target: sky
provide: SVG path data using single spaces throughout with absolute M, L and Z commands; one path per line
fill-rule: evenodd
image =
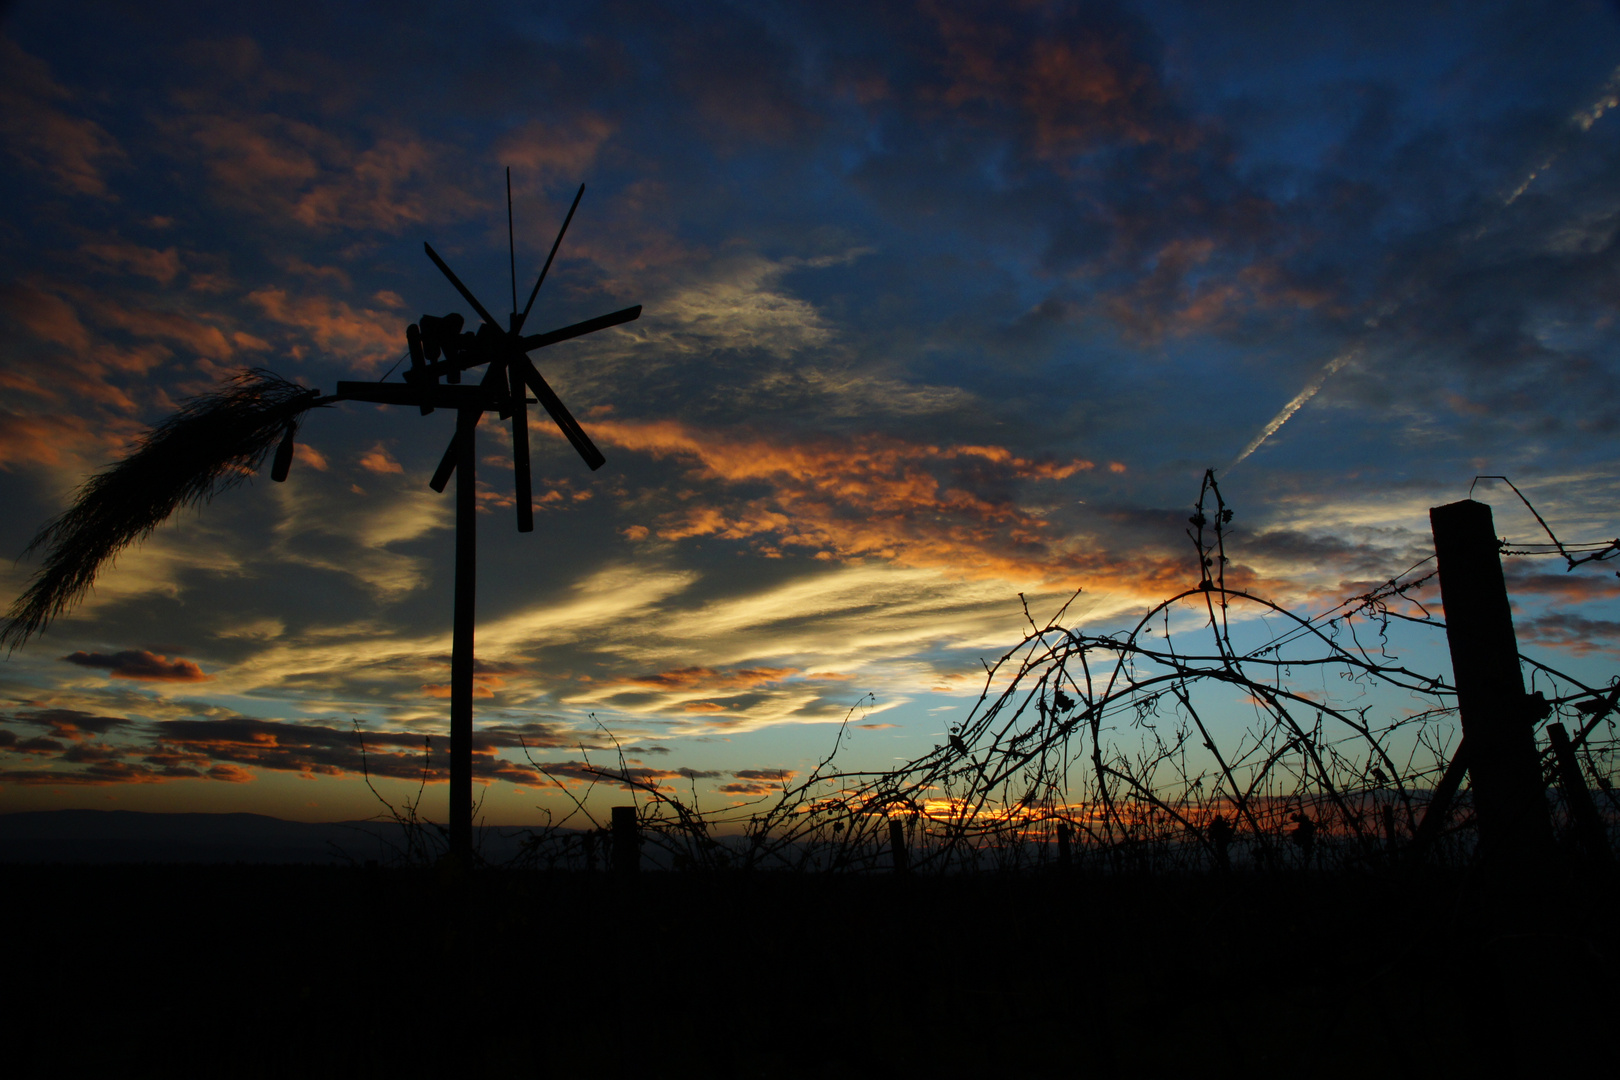
M 581 182 L 587 189 L 528 325 L 538 331 L 641 303 L 639 321 L 534 353 L 536 363 L 608 458 L 594 474 L 533 408 L 536 532 L 516 532 L 508 431 L 486 420 L 479 434 L 477 770 L 488 821 L 520 825 L 566 809 L 570 796 L 536 772 L 618 760 L 713 807 L 755 799 L 816 765 L 848 717 L 847 761 L 878 768 L 926 753 L 973 703 L 990 660 L 1073 596 L 1071 624 L 1107 634 L 1199 578 L 1185 524 L 1207 468 L 1234 509 L 1229 580 L 1307 613 L 1373 587 L 1432 555 L 1427 509 L 1475 494 L 1511 541 L 1546 539 L 1499 475 L 1510 477 L 1565 542 L 1620 535 L 1614 441 L 1620 394 L 1620 11 L 1611 3 L 844 3 L 352 4 L 12 3 L 0 18 L 0 551 L 0 595 L 17 597 L 40 565 L 27 543 L 84 482 L 188 398 L 251 366 L 330 392 L 338 379 L 397 379 L 409 321 L 469 310 L 421 251 L 429 241 L 495 313 L 511 302 L 504 168 L 511 167 L 517 288 L 528 289 Z M 286 484 L 262 474 L 167 522 L 102 576 L 88 599 L 0 665 L 0 812 L 73 807 L 265 813 L 307 821 L 375 814 L 359 750 L 386 795 L 414 792 L 426 736 L 439 777 L 448 715 L 453 510 L 428 484 L 454 418 L 347 402 L 309 416 Z M 1605 679 L 1620 645 L 1620 585 L 1610 568 L 1514 557 L 1506 566 L 1522 648 Z M 423 810 L 442 819 L 445 784 L 433 782 Z

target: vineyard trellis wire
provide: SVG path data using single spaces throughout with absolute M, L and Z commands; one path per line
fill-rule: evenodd
M 1212 471 L 1206 474 L 1188 528 L 1200 572 L 1196 585 L 1155 605 L 1123 634 L 1085 634 L 1067 625 L 1068 602 L 1042 626 L 1023 608 L 1029 631 L 987 669 L 983 689 L 968 713 L 931 752 L 889 770 L 844 770 L 836 764 L 854 707 L 819 766 L 767 799 L 717 810 L 699 810 L 695 783 L 689 798 L 627 766 L 573 765 L 572 774 L 638 795 L 641 831 L 672 866 L 776 868 L 828 872 L 885 870 L 896 864 L 894 823 L 899 822 L 911 870 L 1021 869 L 1069 864 L 1117 872 L 1375 865 L 1399 858 L 1423 834 L 1426 858 L 1461 864 L 1474 855 L 1473 822 L 1467 790 L 1450 802 L 1434 798 L 1460 740 L 1453 687 L 1441 675 L 1414 670 L 1388 649 L 1391 620 L 1445 632 L 1417 595 L 1437 575 L 1431 556 L 1372 590 L 1307 617 L 1226 581 L 1231 517 Z M 1574 723 L 1573 746 L 1599 795 L 1610 833 L 1620 814 L 1611 782 L 1618 748 L 1614 716 L 1620 681 L 1597 687 L 1523 656 L 1544 720 L 1567 719 Z M 529 865 L 577 866 L 576 814 L 591 820 L 584 798 L 532 758 L 531 763 L 570 794 L 575 810 L 533 836 L 526 850 Z M 1355 696 L 1348 704 L 1325 693 L 1330 675 Z M 1283 627 L 1257 643 L 1237 642 L 1274 622 Z M 1560 796 L 1551 807 L 1557 823 L 1568 826 L 1569 810 Z M 1556 773 L 1543 736 L 1545 774 L 1552 788 Z M 1301 672 L 1315 674 L 1319 689 L 1302 684 Z M 1440 820 L 1418 830 L 1431 808 Z

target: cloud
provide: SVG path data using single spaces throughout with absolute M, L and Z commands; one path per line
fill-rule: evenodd
M 764 780 L 776 782 L 784 782 L 791 781 L 797 774 L 797 770 L 787 769 L 743 769 L 730 774 L 741 780 Z
M 27 786 L 100 786 L 163 783 L 179 779 L 197 779 L 206 775 L 198 770 L 180 765 L 154 766 L 137 762 L 107 761 L 93 764 L 86 768 L 69 770 L 49 768 L 0 770 L 0 785 L 11 784 Z
M 688 286 L 663 301 L 657 308 L 658 323 L 669 328 L 659 342 L 660 347 L 694 353 L 725 349 L 762 350 L 785 357 L 829 343 L 834 332 L 812 305 L 775 288 L 784 273 L 803 263 L 798 260 L 770 260 L 747 256 L 710 270 L 707 280 Z
M 168 285 L 181 273 L 181 263 L 176 249 L 172 246 L 161 251 L 125 241 L 107 240 L 81 244 L 80 251 L 108 267 L 129 272 L 149 278 L 164 286 Z
M 69 192 L 104 199 L 113 199 L 104 168 L 127 157 L 115 139 L 98 122 L 67 112 L 77 95 L 54 80 L 45 62 L 26 53 L 10 37 L 0 36 L 0 127 L 0 138 L 16 161 L 45 173 Z
M 86 667 L 107 669 L 111 677 L 148 681 L 175 682 L 199 682 L 208 680 L 212 677 L 204 673 L 195 662 L 181 658 L 172 659 L 144 650 L 127 650 L 112 654 L 76 652 L 61 658 L 67 662 Z
M 659 458 L 672 458 L 688 464 L 693 478 L 734 486 L 763 486 L 769 493 L 760 497 L 697 499 L 662 514 L 656 533 L 669 541 L 708 536 L 749 542 L 767 557 L 791 548 L 840 560 L 875 556 L 912 566 L 950 567 L 958 573 L 1025 581 L 1067 576 L 1066 557 L 1056 552 L 1059 538 L 1048 531 L 1048 521 L 1014 501 L 1022 482 L 1063 480 L 1093 467 L 1088 460 L 1025 459 L 997 446 L 941 446 L 873 436 L 840 441 L 771 439 L 742 431 L 706 431 L 677 421 L 599 421 L 592 427 L 602 441 Z
M 1527 619 L 1516 619 L 1514 629 L 1521 643 L 1529 642 L 1566 650 L 1579 657 L 1595 653 L 1620 653 L 1620 621 L 1610 619 L 1592 618 L 1568 612 L 1554 611 Z
M 98 322 L 124 331 L 139 339 L 153 339 L 173 342 L 203 358 L 215 361 L 230 361 L 236 354 L 238 348 L 226 331 L 210 319 L 183 311 L 169 310 L 153 307 L 127 305 L 108 299 L 100 299 L 93 304 L 93 313 Z
M 377 133 L 352 132 L 339 126 L 274 113 L 239 110 L 217 97 L 184 114 L 164 118 L 159 125 L 171 138 L 169 149 L 178 156 L 201 159 L 213 182 L 212 194 L 221 201 L 278 221 L 293 223 L 313 231 L 356 230 L 398 231 L 407 226 L 463 215 L 482 206 L 451 182 L 453 153 L 417 133 L 397 126 Z
M 586 111 L 556 120 L 529 120 L 497 140 L 493 147 L 494 157 L 512 167 L 514 188 L 518 190 L 532 190 L 557 182 L 570 182 L 588 174 L 602 147 L 613 135 L 616 125 L 607 117 Z
M 23 329 L 44 341 L 60 345 L 77 355 L 85 352 L 91 345 L 91 335 L 80 319 L 75 309 L 59 295 L 21 283 L 0 284 L 0 303 L 11 318 L 15 319 Z
M 659 769 L 638 766 L 610 767 L 596 765 L 585 760 L 557 762 L 541 762 L 536 769 L 548 779 L 569 786 L 600 784 L 616 784 L 621 790 L 630 791 L 635 790 L 635 785 L 643 785 L 662 791 L 673 791 L 677 786 L 669 781 L 687 779 L 683 770 Z
M 254 290 L 246 297 L 272 322 L 288 329 L 290 337 L 304 341 L 293 346 L 293 354 L 300 357 L 311 353 L 310 342 L 321 352 L 368 369 L 385 367 L 404 351 L 403 339 L 404 321 L 394 312 L 365 307 L 355 307 L 343 300 L 319 295 L 294 296 L 282 287 L 271 285 Z
M 722 672 L 708 667 L 691 667 L 650 675 L 633 676 L 621 681 L 628 685 L 644 686 L 662 690 L 700 690 L 704 692 L 732 689 L 741 689 L 776 683 L 796 673 L 794 668 L 743 668 Z
M 731 773 L 736 781 L 718 786 L 716 790 L 722 794 L 741 796 L 764 796 L 779 792 L 789 784 L 798 774 L 796 770 L 788 769 L 743 769 Z
M 98 715 L 67 708 L 51 708 L 20 711 L 12 715 L 11 721 L 47 727 L 56 736 L 74 742 L 80 741 L 87 735 L 104 735 L 117 729 L 130 727 L 133 722 L 127 718 Z
M 76 462 L 99 442 L 87 421 L 77 416 L 57 414 L 22 415 L 0 409 L 0 469 L 9 470 L 18 465 L 60 466 Z
M 374 473 L 381 474 L 402 474 L 404 470 L 398 461 L 393 458 L 383 443 L 378 442 L 365 454 L 359 460 L 360 467 Z
M 377 597 L 387 601 L 398 600 L 423 587 L 430 581 L 431 565 L 424 556 L 401 552 L 398 548 L 454 523 L 449 502 L 401 471 L 372 473 L 380 479 L 367 485 L 376 497 L 358 498 L 345 489 L 329 485 L 279 485 L 273 490 L 282 516 L 275 527 L 276 557 L 290 564 L 326 570 L 360 582 Z
M 208 779 L 231 783 L 247 782 L 255 768 L 311 776 L 357 775 L 367 771 L 371 776 L 417 781 L 444 782 L 448 778 L 447 743 L 440 742 L 430 750 L 421 735 L 400 731 L 363 732 L 313 723 L 302 724 L 237 716 L 217 719 L 181 719 L 142 725 L 143 743 L 84 743 L 69 733 L 70 744 L 42 738 L 14 742 L 9 751 L 55 757 L 60 764 L 86 766 L 80 769 L 63 769 L 57 762 L 46 768 L 0 773 L 0 783 L 101 785 L 124 783 L 159 783 L 179 779 Z M 539 780 L 533 768 L 501 758 L 497 750 L 526 743 L 530 748 L 561 745 L 554 731 L 545 724 L 494 725 L 474 738 L 473 763 L 475 778 L 482 781 L 503 780 L 532 788 Z M 19 714 L 18 720 L 35 724 L 47 721 Z

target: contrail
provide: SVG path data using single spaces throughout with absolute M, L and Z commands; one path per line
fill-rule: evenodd
M 1321 389 L 1327 379 L 1356 357 L 1360 350 L 1353 349 L 1330 360 L 1309 384 L 1279 412 L 1227 467 L 1228 472 L 1248 457 L 1265 441 L 1285 424 L 1301 407 Z
M 1278 413 L 1226 468 L 1228 472 L 1247 458 L 1278 430 L 1321 389 L 1327 379 L 1356 357 L 1359 351 L 1353 349 L 1336 357 L 1327 363 L 1310 383 Z M 1620 107 L 1620 66 L 1608 78 L 1591 104 L 1571 114 L 1565 123 L 1568 135 L 1588 132 L 1607 111 Z M 1519 185 L 1503 199 L 1501 210 L 1508 208 L 1532 186 L 1537 179 L 1554 165 L 1567 147 L 1567 141 L 1562 145 L 1556 145 L 1536 168 L 1532 169 Z M 1485 232 L 1485 225 L 1472 238 L 1476 240 Z
M 1598 96 L 1588 107 L 1578 110 L 1568 118 L 1567 125 L 1571 131 L 1587 132 L 1609 110 L 1620 106 L 1620 67 L 1617 67 L 1600 90 Z M 1523 181 L 1504 199 L 1503 208 L 1510 206 L 1544 173 L 1558 160 L 1567 146 L 1561 145 L 1553 149 L 1538 167 L 1532 169 Z

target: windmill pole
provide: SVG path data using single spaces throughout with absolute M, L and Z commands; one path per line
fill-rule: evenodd
M 456 532 L 453 631 L 451 671 L 451 735 L 449 792 L 450 856 L 459 867 L 470 867 L 472 848 L 472 733 L 476 575 L 476 425 L 482 410 L 463 409 L 458 413 L 456 459 Z
M 533 531 L 526 406 L 530 389 L 592 471 L 605 463 L 601 454 L 527 358 L 530 351 L 634 320 L 642 314 L 640 305 L 538 335 L 521 336 L 521 330 L 582 195 L 581 185 L 524 310 L 511 314 L 505 335 L 499 334 L 497 322 L 428 242 L 423 251 L 486 324 L 477 334 L 460 334 L 461 316 L 453 315 L 406 330 L 413 364 L 404 384 L 340 382 L 334 399 L 417 406 L 425 416 L 436 408 L 455 408 L 458 428 L 428 486 L 441 494 L 455 473 L 456 541 L 450 696 L 449 859 L 459 866 L 470 867 L 473 853 L 472 762 L 476 577 L 476 427 L 485 410 L 509 411 L 513 421 L 514 473 L 519 532 Z M 479 388 L 460 386 L 462 371 L 487 363 Z M 512 297 L 516 309 L 515 257 L 508 176 L 509 256 L 513 268 Z M 484 342 L 486 330 L 496 330 L 499 343 Z

